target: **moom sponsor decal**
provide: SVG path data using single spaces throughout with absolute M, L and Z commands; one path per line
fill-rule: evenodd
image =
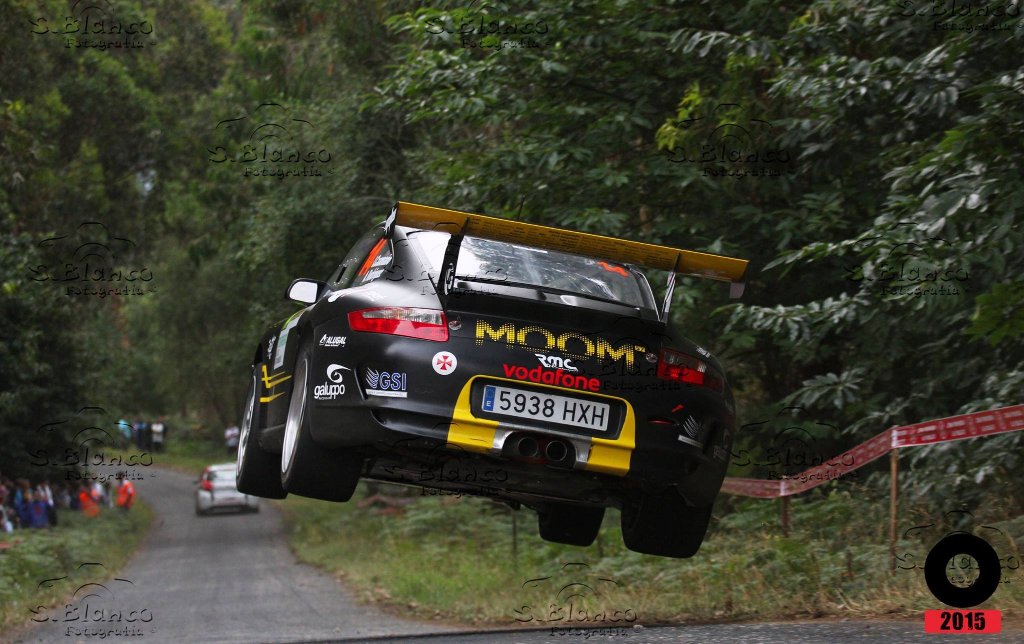
M 476 344 L 481 347 L 486 340 L 497 342 L 504 342 L 511 347 L 516 345 L 529 348 L 539 348 L 550 351 L 555 349 L 575 359 L 588 359 L 596 356 L 601 360 L 623 360 L 628 368 L 634 365 L 637 353 L 646 353 L 646 347 L 627 343 L 616 347 L 603 338 L 592 339 L 585 334 L 574 331 L 569 331 L 556 335 L 543 327 L 530 325 L 517 328 L 515 324 L 510 322 L 501 325 L 496 329 L 484 320 L 478 320 L 476 327 Z

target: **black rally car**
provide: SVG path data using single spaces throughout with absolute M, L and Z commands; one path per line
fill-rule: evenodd
M 733 398 L 719 362 L 707 351 L 667 328 L 667 308 L 677 272 L 731 282 L 732 296 L 740 295 L 747 261 L 400 202 L 386 220 L 357 241 L 327 282 L 295 279 L 287 295 L 306 307 L 268 331 L 256 349 L 238 453 L 237 484 L 241 492 L 278 499 L 289 493 L 333 501 L 348 501 L 360 477 L 422 486 L 437 494 L 460 493 L 483 495 L 535 509 L 544 539 L 589 546 L 597 535 L 606 506 L 620 507 L 625 545 L 639 552 L 676 557 L 691 557 L 701 544 L 726 468 L 735 425 Z M 670 271 L 669 294 L 660 308 L 646 279 L 636 265 Z

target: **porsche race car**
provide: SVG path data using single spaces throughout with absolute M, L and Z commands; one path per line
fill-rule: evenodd
M 286 294 L 304 307 L 266 332 L 255 351 L 237 456 L 237 488 L 243 493 L 278 499 L 289 493 L 332 501 L 349 501 L 360 478 L 422 486 L 438 493 L 476 494 L 537 511 L 540 536 L 551 541 L 586 546 L 595 541 L 607 507 L 620 507 L 624 543 L 633 551 L 671 557 L 690 557 L 700 548 L 726 470 L 735 427 L 734 400 L 722 367 L 711 353 L 670 329 L 667 320 L 676 273 L 730 282 L 732 296 L 741 295 L 747 261 L 399 201 L 388 218 L 357 241 L 328 280 L 297 279 Z M 640 267 L 669 271 L 668 292 L 661 307 Z

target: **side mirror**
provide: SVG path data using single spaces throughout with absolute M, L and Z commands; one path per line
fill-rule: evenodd
M 302 279 L 301 278 L 293 281 L 289 287 L 285 297 L 297 302 L 308 304 L 312 304 L 316 302 L 320 293 L 324 283 L 316 280 Z

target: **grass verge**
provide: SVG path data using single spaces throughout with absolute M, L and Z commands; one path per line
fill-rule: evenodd
M 941 535 L 920 533 L 920 539 L 903 539 L 897 547 L 900 568 L 894 576 L 888 572 L 887 504 L 854 486 L 792 500 L 792 533 L 782 537 L 777 502 L 731 499 L 719 509 L 709 537 L 695 558 L 678 560 L 640 555 L 623 548 L 616 510 L 609 510 L 597 543 L 585 549 L 549 543 L 538 538 L 535 514 L 472 497 L 418 496 L 399 514 L 384 514 L 378 509 L 357 507 L 358 499 L 366 495 L 365 484 L 351 503 L 333 504 L 292 496 L 277 504 L 288 517 L 291 545 L 299 558 L 345 579 L 363 601 L 374 602 L 409 616 L 488 626 L 618 625 L 631 618 L 643 624 L 829 617 L 920 617 L 921 611 L 941 607 L 925 586 L 922 569 L 929 546 Z M 1024 602 L 1024 572 L 1009 568 L 1021 559 L 1017 544 L 1024 544 L 1024 517 L 992 525 L 1004 527 L 1005 541 L 993 544 L 1007 564 L 1003 583 L 983 608 L 1002 609 L 1007 619 L 1019 619 Z M 208 443 L 176 441 L 153 462 L 194 476 L 208 464 L 233 460 L 223 449 Z M 900 514 L 900 531 L 932 521 L 918 509 L 907 509 Z M 569 598 L 562 589 L 568 586 L 582 591 Z
M 422 496 L 398 515 L 357 507 L 357 503 L 333 504 L 291 496 L 279 504 L 289 518 L 291 546 L 300 558 L 345 579 L 364 601 L 378 602 L 410 616 L 490 626 L 622 626 L 633 621 L 644 624 L 827 617 L 920 617 L 923 610 L 942 607 L 928 591 L 921 569 L 930 544 L 907 539 L 899 542 L 902 569 L 889 575 L 886 504 L 871 500 L 866 493 L 836 491 L 816 499 L 802 499 L 792 504 L 792 531 L 788 537 L 781 536 L 776 503 L 752 500 L 735 503 L 732 511 L 719 517 L 697 556 L 685 561 L 631 553 L 622 546 L 617 510 L 608 510 L 599 540 L 587 549 L 548 543 L 538 537 L 534 512 L 515 512 L 484 499 Z M 1003 584 L 981 608 L 1002 609 L 1007 617 L 1019 615 L 1024 599 L 1024 574 L 1006 569 Z M 1024 543 L 1024 520 L 1004 523 L 1005 531 Z M 1012 538 L 997 548 L 1003 556 L 1019 555 Z
M 210 443 L 183 439 L 168 441 L 166 450 L 162 452 L 151 453 L 153 465 L 164 467 L 186 474 L 196 476 L 208 465 L 225 462 L 233 462 L 236 457 L 235 452 L 228 452 L 223 448 Z M 141 452 L 134 448 L 114 451 L 124 457 L 134 454 L 137 460 Z
M 46 530 L 23 530 L 0 536 L 0 540 L 13 545 L 0 553 L 0 632 L 8 631 L 16 625 L 31 624 L 34 609 L 56 606 L 69 597 L 80 584 L 90 581 L 100 581 L 114 577 L 135 551 L 153 519 L 153 511 L 140 500 L 128 513 L 106 508 L 95 518 L 89 518 L 76 511 L 58 509 L 58 528 Z M 102 568 L 78 566 L 87 562 L 102 563 Z M 66 575 L 70 578 L 56 583 L 43 583 Z

